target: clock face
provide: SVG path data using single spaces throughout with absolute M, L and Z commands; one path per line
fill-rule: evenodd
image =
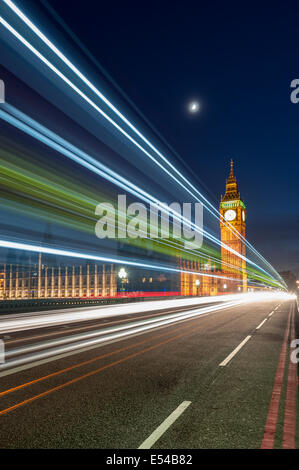
M 236 212 L 233 210 L 227 210 L 224 215 L 225 219 L 228 221 L 233 221 L 236 217 Z
M 245 212 L 243 209 L 242 214 L 242 220 L 245 221 Z

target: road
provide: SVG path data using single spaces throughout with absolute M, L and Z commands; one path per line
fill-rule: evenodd
M 95 309 L 78 309 L 66 314 L 76 314 L 76 319 L 63 316 L 62 312 L 17 315 L 0 319 L 1 338 L 4 339 L 9 362 L 0 366 L 0 448 L 84 448 L 135 449 L 142 448 L 165 449 L 230 448 L 279 448 L 299 447 L 298 418 L 296 423 L 296 397 L 298 392 L 297 365 L 290 361 L 290 340 L 296 338 L 297 307 L 294 300 L 269 299 L 248 302 L 216 301 L 212 304 L 208 301 L 192 299 L 192 303 L 179 305 L 151 303 L 123 306 L 105 315 L 104 307 L 97 317 L 88 317 Z M 82 320 L 85 311 L 87 317 Z

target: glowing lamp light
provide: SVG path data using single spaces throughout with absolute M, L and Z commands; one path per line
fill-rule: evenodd
M 199 286 L 200 284 L 200 280 L 198 279 L 197 278 L 195 282 L 196 286 Z
M 227 289 L 227 284 L 224 284 L 223 287 L 225 289 Z
M 119 278 L 122 279 L 123 279 L 127 278 L 127 273 L 124 268 L 123 269 L 122 267 L 118 273 Z

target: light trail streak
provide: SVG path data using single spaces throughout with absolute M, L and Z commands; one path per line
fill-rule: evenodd
M 152 204 L 159 209 L 163 209 L 163 205 L 155 198 L 151 195 L 132 183 L 128 180 L 122 177 L 81 150 L 74 146 L 43 126 L 13 107 L 5 104 L 5 108 L 10 112 L 8 113 L 0 109 L 0 117 L 21 130 L 26 133 L 49 146 L 65 156 L 69 158 L 93 172 L 150 204 Z M 260 266 L 226 245 L 203 229 L 191 223 L 192 228 L 196 229 L 212 242 L 223 247 L 248 263 L 254 266 L 273 279 L 271 275 Z M 173 212 L 174 219 L 180 222 L 181 218 L 180 214 Z M 270 281 L 262 276 L 256 275 L 266 282 Z M 272 281 L 278 285 L 282 285 L 274 280 Z
M 35 32 L 50 49 L 82 80 L 87 84 L 89 88 L 93 90 L 105 103 L 111 109 L 145 142 L 149 145 L 151 149 L 155 151 L 163 161 L 185 181 L 191 188 L 197 192 L 200 196 L 210 207 L 205 205 L 205 208 L 215 217 L 214 210 L 217 214 L 217 218 L 221 217 L 224 224 L 228 226 L 226 222 L 215 208 L 169 161 L 166 157 L 165 157 L 139 132 L 137 128 L 130 123 L 118 110 L 66 57 L 29 19 L 11 0 L 3 0 L 27 25 L 31 30 Z M 88 103 L 124 135 L 145 154 L 152 160 L 165 172 L 197 200 L 199 199 L 171 173 L 161 164 L 145 149 L 112 119 L 83 92 L 75 85 L 32 45 L 7 22 L 0 16 L 0 22 L 32 52 Z M 254 253 L 279 277 L 271 265 L 250 245 Z M 248 247 L 249 245 L 242 235 L 229 224 L 229 229 L 235 233 Z M 243 257 L 244 256 L 236 252 L 235 255 L 254 265 L 269 275 L 266 271 L 259 266 Z M 210 206 L 214 209 L 211 212 Z M 235 250 L 227 250 L 232 252 Z
M 7 5 L 55 52 L 89 87 L 93 89 L 103 101 L 147 143 L 177 174 L 192 187 L 209 206 L 212 207 L 213 211 L 204 204 L 205 208 L 216 218 L 221 217 L 223 223 L 239 238 L 248 246 L 252 249 L 255 254 L 267 265 L 273 270 L 273 268 L 257 251 L 232 225 L 228 223 L 207 199 L 169 162 L 126 118 L 114 107 L 110 101 L 91 84 L 87 79 L 46 37 L 29 19 L 28 17 L 9 0 L 4 0 Z M 122 133 L 144 153 L 151 159 L 165 172 L 198 201 L 200 200 L 164 167 L 148 152 L 141 146 L 125 131 L 115 122 L 84 93 L 75 85 L 21 35 L 0 16 L 0 22 L 42 61 L 49 67 L 76 92 L 83 98 L 106 119 Z M 253 264 L 267 274 L 267 272 L 257 265 Z M 243 259 L 242 255 L 236 252 L 236 255 Z M 275 274 L 279 276 L 274 270 Z M 248 259 L 251 264 L 253 263 Z
M 99 329 L 91 332 L 76 334 L 69 336 L 65 336 L 60 339 L 56 339 L 38 342 L 38 343 L 20 347 L 6 351 L 6 359 L 13 357 L 40 350 L 66 344 L 78 342 L 102 336 L 104 341 L 106 337 L 110 338 L 109 334 L 114 334 L 123 331 L 129 334 L 131 330 L 133 333 L 144 330 L 138 328 L 147 325 L 145 329 L 149 329 L 166 324 L 175 322 L 181 319 L 192 317 L 198 315 L 201 311 L 204 313 L 223 308 L 223 305 L 218 305 L 200 309 L 197 308 L 192 310 L 160 316 L 160 317 L 126 323 L 125 325 Z M 243 300 L 232 302 L 224 302 L 225 308 L 240 305 Z
M 239 238 L 271 269 L 274 269 L 269 262 L 223 217 L 220 213 L 197 189 L 182 173 L 178 171 L 164 155 L 139 131 L 98 89 L 88 79 L 42 32 L 11 0 L 4 0 L 5 2 L 40 39 L 65 63 L 89 88 L 126 124 L 172 169 L 177 174 L 215 211 L 215 216 L 222 219 L 222 222 Z M 279 276 L 280 281 L 284 282 L 280 276 Z
M 70 214 L 77 214 L 87 220 L 96 221 L 93 213 L 98 201 L 91 197 L 87 198 L 82 192 L 66 192 L 66 185 L 60 186 L 55 182 L 54 186 L 47 178 L 42 178 L 38 177 L 38 181 L 31 173 L 29 174 L 22 168 L 10 163 L 6 167 L 2 163 L 2 175 L 1 180 L 2 184 L 10 190 L 20 187 L 26 197 L 31 198 L 32 193 L 36 195 L 35 200 L 47 205 L 49 207 L 58 207 L 62 210 L 67 212 L 67 216 Z M 191 254 L 198 259 L 204 258 L 206 261 L 219 263 L 219 259 L 211 255 L 211 253 L 206 254 L 204 250 L 188 250 L 182 247 L 179 243 L 172 240 L 165 241 L 164 239 L 159 239 L 158 245 L 171 248 L 179 249 L 181 253 Z M 233 272 L 246 272 L 245 270 L 223 261 L 221 264 L 233 269 Z M 255 273 L 255 277 L 269 283 L 268 279 Z M 147 236 L 147 232 L 143 232 L 145 239 L 158 241 Z M 70 225 L 64 217 L 59 223 Z M 91 217 L 86 212 L 86 207 L 90 209 Z M 5 158 L 12 158 L 14 154 L 8 155 Z M 85 208 L 81 208 L 83 199 Z M 56 205 L 53 206 L 53 201 L 56 201 Z M 15 186 L 14 181 L 19 184 Z M 71 209 L 76 209 L 76 213 Z M 7 107 L 12 108 L 8 104 Z
M 55 182 L 54 190 L 54 194 L 52 194 L 52 187 L 49 181 L 44 178 L 37 181 L 32 175 L 29 176 L 25 174 L 23 169 L 17 170 L 10 164 L 8 168 L 14 172 L 5 173 L 6 167 L 2 165 L 1 167 L 2 171 L 1 183 L 10 189 L 14 189 L 16 187 L 11 183 L 17 178 L 20 185 L 24 180 L 25 196 L 31 199 L 31 193 L 36 194 L 36 198 L 33 199 L 51 207 L 58 207 L 62 210 L 68 213 L 75 214 L 79 213 L 80 217 L 95 222 L 94 211 L 98 201 L 94 199 L 85 199 L 85 201 L 88 206 L 92 206 L 92 217 L 87 215 L 82 209 L 80 205 L 78 206 L 82 200 L 83 195 L 79 193 L 71 193 L 69 198 L 69 193 L 66 194 L 65 187 L 58 186 Z M 219 263 L 219 259 L 210 255 L 206 254 L 202 251 L 197 251 L 184 249 L 179 243 L 171 239 L 167 242 L 163 239 L 159 239 L 159 245 L 172 248 L 179 248 L 181 253 L 193 254 L 197 258 L 204 258 L 206 261 L 211 260 Z M 234 271 L 242 271 L 240 268 L 236 269 L 234 265 L 224 262 L 223 264 L 230 268 L 234 268 Z M 145 238 L 152 241 L 157 240 L 147 236 L 147 232 L 140 230 Z M 126 229 L 126 225 L 118 222 L 118 226 L 122 226 Z M 256 277 L 259 277 L 264 280 L 266 279 L 256 274 Z M 77 212 L 73 212 L 72 208 L 77 210 Z M 48 200 L 44 200 L 44 193 L 47 199 Z M 56 205 L 51 204 L 56 200 Z M 68 201 L 63 200 L 66 196 Z M 2 175 L 6 175 L 7 179 Z M 108 222 L 107 226 L 111 226 Z M 61 204 L 61 197 L 63 202 Z M 72 198 L 73 202 L 69 200 Z M 49 197 L 51 202 L 49 202 Z M 112 221 L 112 219 L 107 220 Z
M 133 138 L 111 118 L 98 106 L 83 92 L 75 85 L 62 73 L 47 59 L 8 23 L 4 19 L 3 17 L 0 17 L 0 23 L 12 33 L 16 37 L 32 52 L 43 62 L 66 83 L 77 93 L 86 101 L 107 120 L 111 124 L 120 132 L 127 138 L 152 160 L 165 172 L 173 179 L 191 195 L 196 199 L 198 198 L 168 171 L 162 164 L 155 160 L 149 152 L 145 149 Z M 214 213 L 207 207 L 205 208 L 212 214 Z
M 66 250 L 34 245 L 25 243 L 15 242 L 10 241 L 1 239 L 0 242 L 0 247 L 5 248 L 9 248 L 18 250 L 31 251 L 37 253 L 43 253 L 73 258 L 86 259 L 105 262 L 139 267 L 142 268 L 148 268 L 156 270 L 162 270 L 170 272 L 174 272 L 178 273 L 182 272 L 191 274 L 195 274 L 201 276 L 211 277 L 230 280 L 240 282 L 240 279 L 235 279 L 230 277 L 226 277 L 221 275 L 216 275 L 208 274 L 204 272 L 200 272 L 188 270 L 184 270 L 161 265 L 157 265 L 138 262 L 123 259 L 113 258 Z
M 146 143 L 154 152 L 194 190 L 198 193 L 213 210 L 216 210 L 212 204 L 191 184 L 185 176 L 181 174 L 161 152 L 137 129 L 97 88 L 89 81 L 85 75 L 81 73 L 79 69 L 49 40 L 16 5 L 10 0 L 3 0 L 27 25 L 71 70 L 101 99 L 106 105 Z
M 109 318 L 101 318 L 94 320 L 88 321 L 88 323 L 83 325 L 79 322 L 74 322 L 69 325 L 62 325 L 57 327 L 60 329 L 48 331 L 47 326 L 45 331 L 38 333 L 34 333 L 35 329 L 33 327 L 33 332 L 31 336 L 26 335 L 19 337 L 14 337 L 10 338 L 6 337 L 5 342 L 7 348 L 14 344 L 21 344 L 39 340 L 40 341 L 46 338 L 55 337 L 60 337 L 84 331 L 90 331 L 98 327 L 106 327 L 111 325 L 127 323 L 130 319 L 131 321 L 140 319 L 140 311 L 135 314 L 128 314 L 129 318 L 118 319 L 119 317 L 115 320 L 109 320 Z M 142 319 L 153 318 L 157 317 L 162 314 L 158 309 L 157 313 L 148 312 L 145 316 L 142 311 Z M 184 311 L 191 310 L 192 307 L 185 306 L 187 307 L 175 308 L 168 311 L 168 313 L 178 313 Z M 1 316 L 4 320 L 8 316 Z M 87 311 L 83 307 L 81 311 Z M 10 313 L 8 317 L 11 317 Z M 20 316 L 21 314 L 16 314 Z
M 154 329 L 161 328 L 180 321 L 187 321 L 200 315 L 211 313 L 217 310 L 221 310 L 240 305 L 240 302 L 228 302 L 223 305 L 216 307 L 216 306 L 198 309 L 191 314 L 181 314 L 181 317 L 157 321 L 153 324 L 145 324 L 142 326 L 130 328 L 123 331 L 117 330 L 113 333 L 103 335 L 99 337 L 86 339 L 76 342 L 70 344 L 70 340 L 67 344 L 61 346 L 53 347 L 49 349 L 43 349 L 40 351 L 18 356 L 17 358 L 6 361 L 4 364 L 0 365 L 0 378 L 5 371 L 17 368 L 23 365 L 32 363 L 51 358 L 53 360 L 62 355 L 77 351 L 79 352 L 85 350 L 86 348 L 91 349 L 96 348 L 103 344 L 122 340 L 123 339 L 141 334 Z M 26 347 L 26 352 L 30 351 L 30 347 Z
M 217 218 L 221 217 L 224 224 L 228 227 L 254 251 L 256 255 L 262 259 L 269 267 L 273 269 L 269 262 L 263 258 L 251 244 L 228 222 L 224 218 L 219 212 L 191 183 L 182 173 L 178 171 L 175 167 L 130 121 L 101 93 L 75 65 L 59 50 L 25 14 L 10 0 L 3 0 L 41 40 L 66 64 L 90 89 L 126 124 L 172 169 L 178 175 L 216 212 Z M 151 155 L 147 155 L 152 159 Z M 154 159 L 155 163 L 159 163 Z M 164 167 L 161 168 L 165 171 Z
M 46 327 L 50 327 L 65 324 L 65 323 L 82 322 L 101 319 L 140 313 L 142 308 L 142 313 L 154 311 L 159 311 L 174 308 L 190 308 L 194 306 L 207 303 L 210 304 L 241 299 L 243 294 L 236 295 L 238 296 L 230 295 L 195 298 L 185 298 L 156 301 L 144 301 L 141 306 L 139 302 L 119 305 L 105 306 L 84 310 L 84 316 L 82 316 L 82 308 L 74 309 L 71 312 L 59 311 L 59 315 L 53 312 L 28 314 L 20 314 L 13 318 L 7 317 L 3 319 L 0 318 L 0 329 L 1 333 L 6 333 Z
M 47 341 L 11 350 L 7 352 L 7 358 L 17 356 L 17 358 L 8 361 L 0 367 L 0 373 L 5 370 L 18 367 L 23 365 L 68 353 L 72 351 L 79 351 L 85 348 L 90 348 L 97 347 L 101 344 L 122 339 L 129 336 L 140 334 L 150 330 L 163 327 L 177 322 L 186 321 L 198 316 L 237 306 L 244 303 L 267 301 L 272 301 L 279 298 L 287 300 L 291 297 L 287 294 L 275 293 L 260 293 L 255 295 L 245 294 L 227 296 L 222 305 L 214 305 L 189 311 L 165 315 L 157 318 L 128 323 L 127 325 L 119 326 L 72 336 L 65 338 Z M 192 301 L 197 299 L 188 299 Z
M 11 318 L 9 315 L 2 319 L 0 317 L 0 330 L 2 334 L 19 331 L 31 330 L 32 329 L 56 326 L 68 323 L 82 322 L 132 314 L 149 312 L 175 308 L 191 308 L 203 304 L 212 304 L 222 302 L 233 302 L 235 301 L 248 303 L 255 302 L 281 300 L 287 300 L 293 298 L 292 295 L 282 292 L 260 292 L 258 293 L 249 293 L 233 294 L 195 298 L 186 298 L 149 301 L 144 301 L 142 305 L 138 302 L 127 304 L 118 304 L 110 306 L 93 307 L 88 309 L 76 308 L 71 311 L 63 311 L 59 310 L 59 314 L 52 312 L 39 312 L 28 314 L 19 314 Z M 84 316 L 81 314 L 84 309 Z
M 148 203 L 153 205 L 158 209 L 163 210 L 167 213 L 165 206 L 157 199 L 128 180 L 122 177 L 81 150 L 74 146 L 43 126 L 11 106 L 5 104 L 4 106 L 10 113 L 0 110 L 0 117 L 29 135 L 49 146 L 58 152 L 62 154 L 121 188 L 127 191 Z M 176 212 L 172 211 L 176 220 L 181 222 L 181 219 L 199 232 L 206 236 L 212 242 L 221 246 L 221 242 L 217 238 L 210 234 L 200 227 L 195 225 Z M 258 265 L 252 262 L 236 251 L 226 245 L 222 244 L 227 250 L 240 257 L 246 261 L 261 269 Z M 13 115 L 19 116 L 17 120 Z M 266 274 L 270 274 L 265 271 Z

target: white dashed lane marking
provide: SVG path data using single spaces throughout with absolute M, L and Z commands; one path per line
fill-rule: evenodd
M 167 417 L 139 447 L 139 449 L 150 449 L 155 443 L 169 428 L 180 416 L 186 409 L 191 403 L 191 401 L 184 401 Z
M 267 320 L 267 318 L 265 318 L 256 328 L 256 330 L 260 329 Z
M 222 367 L 227 365 L 231 360 L 238 352 L 247 342 L 251 337 L 251 335 L 248 335 L 233 351 L 218 365 Z
M 223 367 L 227 365 L 231 360 L 240 350 L 248 341 L 251 337 L 251 335 L 248 335 L 232 352 L 218 365 L 222 367 Z M 256 330 L 260 329 L 264 324 L 267 321 L 268 317 L 271 317 L 276 309 L 280 306 L 279 305 L 260 323 L 256 328 Z

